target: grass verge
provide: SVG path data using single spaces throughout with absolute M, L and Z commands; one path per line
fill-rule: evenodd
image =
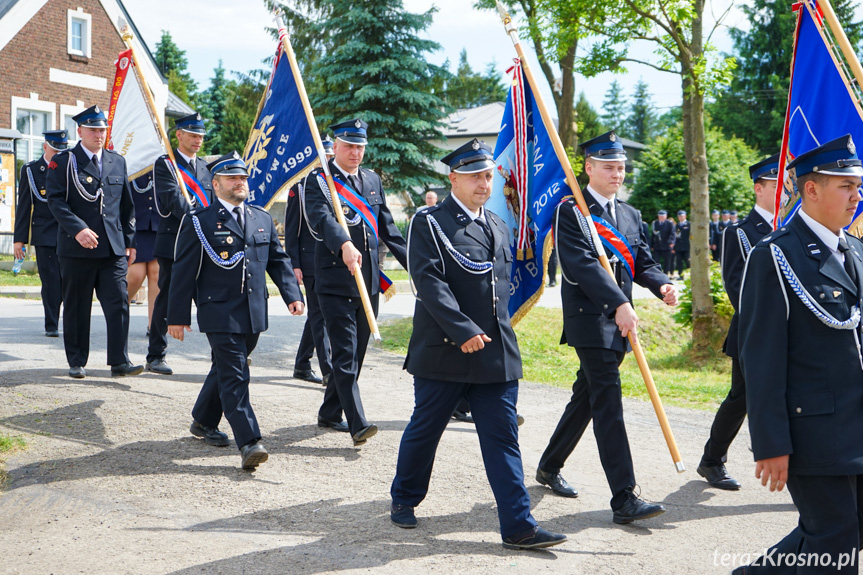
M 8 476 L 4 466 L 6 455 L 25 448 L 26 443 L 22 436 L 11 436 L 6 434 L 0 433 L 0 492 L 4 489 L 8 480 Z
M 664 404 L 707 410 L 715 409 L 727 393 L 730 382 L 730 360 L 720 352 L 722 340 L 719 336 L 713 346 L 716 352 L 706 357 L 695 357 L 692 351 L 690 329 L 675 323 L 668 308 L 657 300 L 637 301 L 637 310 L 640 319 L 639 338 L 656 385 Z M 574 349 L 559 344 L 562 328 L 562 309 L 535 307 L 516 327 L 523 363 L 525 380 L 566 388 L 570 388 L 575 378 L 579 363 Z M 412 328 L 412 319 L 404 318 L 387 322 L 380 325 L 384 349 L 401 355 L 405 355 Z M 629 353 L 621 366 L 622 389 L 624 396 L 650 400 L 635 358 Z
M 0 270 L 0 286 L 41 286 L 41 281 L 37 273 L 30 273 L 23 271 L 16 276 L 10 271 Z

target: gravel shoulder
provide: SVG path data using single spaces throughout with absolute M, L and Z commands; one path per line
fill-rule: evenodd
M 590 428 L 562 473 L 581 493 L 578 499 L 557 498 L 533 479 L 539 457 L 569 397 L 568 391 L 522 382 L 518 410 L 527 420 L 520 432 L 526 480 L 535 516 L 545 528 L 566 533 L 570 541 L 549 551 L 523 552 L 502 549 L 497 518 L 473 426 L 453 422 L 441 440 L 428 497 L 417 509 L 419 529 L 402 531 L 389 523 L 388 506 L 399 441 L 413 408 L 411 377 L 400 368 L 403 358 L 370 348 L 360 383 L 366 412 L 382 431 L 364 447 L 354 449 L 348 435 L 316 427 L 323 387 L 291 378 L 294 354 L 303 319 L 289 316 L 279 300 L 271 300 L 270 326 L 253 356 L 251 396 L 271 458 L 254 473 L 241 471 L 237 449 L 210 447 L 188 434 L 190 411 L 209 366 L 209 348 L 203 334 L 193 332 L 184 343 L 170 342 L 168 359 L 176 375 L 112 379 L 105 358 L 105 326 L 98 304 L 94 304 L 92 347 L 86 380 L 69 379 L 61 340 L 43 337 L 40 302 L 0 298 L 0 432 L 25 437 L 28 447 L 6 459 L 9 482 L 0 497 L 0 574 L 156 574 L 481 573 L 728 573 L 736 562 L 729 554 L 757 554 L 786 534 L 797 521 L 788 493 L 771 494 L 756 481 L 745 426 L 730 452 L 730 470 L 744 485 L 739 493 L 712 489 L 694 472 L 714 413 L 666 408 L 688 471 L 676 474 L 650 403 L 625 400 L 626 420 L 642 496 L 666 504 L 667 514 L 625 527 L 611 524 L 610 496 Z M 146 308 L 133 305 L 129 348 L 133 361 L 141 363 L 146 349 Z M 383 316 L 404 313 L 404 303 L 383 305 Z

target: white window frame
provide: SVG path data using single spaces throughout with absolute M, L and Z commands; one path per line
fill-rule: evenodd
M 24 110 L 29 110 L 48 113 L 49 118 L 46 130 L 54 130 L 56 125 L 56 106 L 54 102 L 43 101 L 38 99 L 38 94 L 31 93 L 30 98 L 26 98 L 11 96 L 11 111 L 10 126 L 17 126 L 17 117 L 19 109 Z M 29 147 L 32 141 L 44 141 L 44 137 L 41 134 L 37 137 L 25 136 L 23 139 Z M 31 159 L 36 159 L 40 156 Z
M 67 10 L 67 53 L 71 55 L 82 56 L 87 58 L 91 58 L 92 19 L 91 15 L 83 12 L 81 8 L 77 10 Z M 82 22 L 82 50 L 77 50 L 73 48 L 72 35 L 72 24 L 76 20 Z
M 60 120 L 57 129 L 66 129 L 66 117 L 71 118 L 86 109 L 84 102 L 76 101 L 76 105 L 72 105 L 60 104 Z M 68 131 L 67 134 L 70 147 L 78 140 L 77 131 Z

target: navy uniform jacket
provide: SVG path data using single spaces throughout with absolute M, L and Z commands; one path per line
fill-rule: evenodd
M 688 220 L 675 224 L 675 235 L 676 235 L 674 247 L 677 252 L 683 252 L 690 251 L 691 239 L 691 222 Z
M 583 233 L 573 209 L 578 209 L 574 200 L 570 199 L 556 207 L 554 230 L 558 256 L 563 274 L 562 293 L 564 329 L 561 341 L 573 347 L 604 348 L 619 351 L 628 351 L 628 340 L 622 337 L 614 319 L 615 309 L 624 303 L 632 301 L 632 281 L 620 264 L 614 264 L 615 278 L 608 274 L 602 267 L 588 240 Z M 617 200 L 616 207 L 617 228 L 630 245 L 635 264 L 634 275 L 635 282 L 651 290 L 659 298 L 661 285 L 672 283 L 652 258 L 642 238 L 641 226 L 637 210 L 625 202 Z M 590 194 L 584 194 L 591 214 L 605 217 L 605 212 Z
M 724 288 L 735 311 L 730 323 L 729 330 L 722 350 L 730 357 L 735 358 L 739 357 L 738 343 L 740 290 L 747 257 L 743 240 L 739 235 L 740 231 L 744 232 L 751 250 L 765 236 L 772 231 L 772 224 L 765 221 L 763 217 L 753 208 L 747 217 L 735 224 L 727 227 L 721 238 L 721 266 Z
M 167 153 L 157 159 L 154 165 L 154 184 L 159 213 L 162 219 L 160 223 L 154 251 L 154 256 L 162 258 L 173 259 L 176 240 L 180 222 L 184 215 L 190 213 L 193 208 L 202 206 L 190 205 L 183 196 L 181 192 L 175 176 L 174 167 L 169 165 Z M 195 175 L 202 186 L 210 202 L 218 202 L 212 189 L 212 177 L 206 166 L 206 162 L 201 158 L 196 158 L 196 166 Z M 188 164 L 175 148 L 174 156 L 179 164 L 186 168 L 190 168 Z M 194 193 L 188 192 L 194 203 L 195 201 Z
M 508 307 L 512 258 L 506 226 L 498 216 L 485 209 L 485 217 L 492 230 L 494 246 L 479 224 L 475 223 L 450 196 L 440 204 L 418 211 L 412 220 L 409 235 L 409 258 L 410 272 L 417 294 L 412 333 L 404 368 L 414 376 L 436 380 L 477 383 L 500 383 L 520 379 L 522 375 L 522 365 L 516 337 L 510 323 Z M 493 262 L 493 271 L 483 274 L 474 274 L 462 268 L 446 248 L 443 241 L 429 225 L 430 216 L 435 219 L 455 250 L 473 262 Z M 470 354 L 463 353 L 459 347 L 472 337 L 483 333 L 492 339 L 481 351 Z M 496 281 L 492 285 L 492 272 Z
M 57 243 L 57 254 L 62 257 L 83 258 L 98 258 L 114 256 L 125 256 L 126 248 L 134 248 L 135 221 L 132 194 L 128 179 L 125 159 L 118 153 L 108 150 L 102 150 L 102 176 L 90 160 L 79 142 L 73 149 L 56 153 L 49 167 L 47 181 L 47 193 L 49 208 L 59 224 Z M 100 187 L 103 191 L 103 197 L 92 202 L 83 197 L 72 181 L 67 181 L 70 158 L 74 155 L 77 162 L 78 180 L 83 189 L 92 196 Z M 98 247 L 94 249 L 83 248 L 74 237 L 85 228 L 91 228 L 98 236 Z
M 856 269 L 857 281 L 852 281 L 842 265 L 798 215 L 786 226 L 764 238 L 750 254 L 742 289 L 740 315 L 741 361 L 745 379 L 749 423 L 755 461 L 790 454 L 789 472 L 800 475 L 863 475 L 863 371 L 857 345 L 860 329 L 840 330 L 829 327 L 804 305 L 775 264 L 771 245 L 779 247 L 802 285 L 824 311 L 841 321 L 849 319 L 852 306 L 860 306 L 863 290 L 863 241 L 846 235 L 851 249 L 845 255 L 852 258 Z
M 317 247 L 315 254 L 315 289 L 316 293 L 353 297 L 359 297 L 357 285 L 341 258 L 341 245 L 350 239 L 362 254 L 362 270 L 370 296 L 380 293 L 378 251 L 373 232 L 361 221 L 357 226 L 349 226 L 350 237 L 338 223 L 329 200 L 329 190 L 322 191 L 316 176 L 320 170 L 316 170 L 308 176 L 305 196 L 307 213 L 312 227 L 322 238 L 322 244 Z M 359 173 L 362 179 L 362 192 L 377 219 L 380 239 L 390 250 L 399 262 L 406 268 L 406 243 L 393 221 L 392 214 L 387 207 L 380 177 L 373 171 L 359 167 Z M 331 173 L 340 179 L 344 177 L 333 161 L 329 162 Z M 343 209 L 347 209 L 346 218 L 351 220 L 357 213 L 342 201 Z
M 316 246 L 318 242 L 313 237 L 306 220 L 305 211 L 300 190 L 307 185 L 308 177 L 290 189 L 286 204 L 285 225 L 285 249 L 294 265 L 302 270 L 304 276 L 314 276 L 314 266 Z
M 279 289 L 286 304 L 303 300 L 293 269 L 291 261 L 282 248 L 271 216 L 261 208 L 245 205 L 245 235 L 231 213 L 216 199 L 210 207 L 193 211 L 181 221 L 169 298 L 168 325 L 191 325 L 191 301 L 196 300 L 198 324 L 201 332 L 213 332 L 247 334 L 260 333 L 268 328 L 266 273 Z M 226 269 L 214 263 L 199 239 L 192 220 L 193 215 L 197 217 L 206 240 L 220 261 L 229 260 L 236 252 L 245 251 L 245 259 L 231 269 Z
M 135 207 L 136 231 L 158 231 L 161 219 L 158 213 L 158 206 L 155 200 L 155 193 L 153 185 L 153 175 L 151 171 L 132 180 L 130 184 L 133 191 L 133 200 Z
M 709 224 L 709 245 L 716 245 L 719 249 L 722 241 L 722 233 L 723 229 L 720 221 L 714 222 L 712 220 Z
M 671 220 L 667 219 L 661 223 L 656 219 L 652 224 L 652 249 L 655 251 L 665 251 L 669 250 L 674 246 L 675 240 L 675 225 Z
M 57 241 L 58 224 L 48 206 L 46 189 L 47 167 L 47 162 L 42 158 L 26 164 L 22 167 L 19 182 L 14 233 L 14 242 L 20 242 L 34 246 L 56 247 Z M 28 173 L 32 176 L 35 189 L 31 185 Z

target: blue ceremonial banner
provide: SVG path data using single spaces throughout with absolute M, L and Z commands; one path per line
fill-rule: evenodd
M 492 192 L 486 207 L 504 220 L 510 231 L 510 244 L 513 255 L 509 309 L 514 326 L 536 304 L 544 289 L 547 263 L 553 246 L 550 232 L 555 208 L 571 191 L 565 180 L 565 173 L 555 153 L 551 139 L 542 122 L 538 106 L 522 69 L 520 61 L 516 60 L 511 88 L 507 100 L 494 154 L 496 164 Z
M 784 182 L 784 186 L 778 186 L 775 212 L 778 216 L 775 227 L 788 222 L 799 209 L 800 201 L 796 183 L 786 175 L 785 166 L 797 156 L 829 141 L 850 133 L 857 144 L 863 143 L 863 114 L 855 101 L 847 78 L 835 61 L 842 55 L 832 53 L 829 45 L 824 22 L 816 3 L 812 0 L 806 0 L 795 5 L 798 15 L 795 37 L 788 105 L 786 113 L 781 156 L 786 162 L 780 162 L 779 182 Z M 850 229 L 858 227 L 863 206 L 861 201 Z
M 270 79 L 258 109 L 258 113 L 244 153 L 244 158 L 250 174 L 248 181 L 250 192 L 248 203 L 268 208 L 279 195 L 281 191 L 289 188 L 319 164 L 315 142 L 303 108 L 297 81 L 279 42 Z

